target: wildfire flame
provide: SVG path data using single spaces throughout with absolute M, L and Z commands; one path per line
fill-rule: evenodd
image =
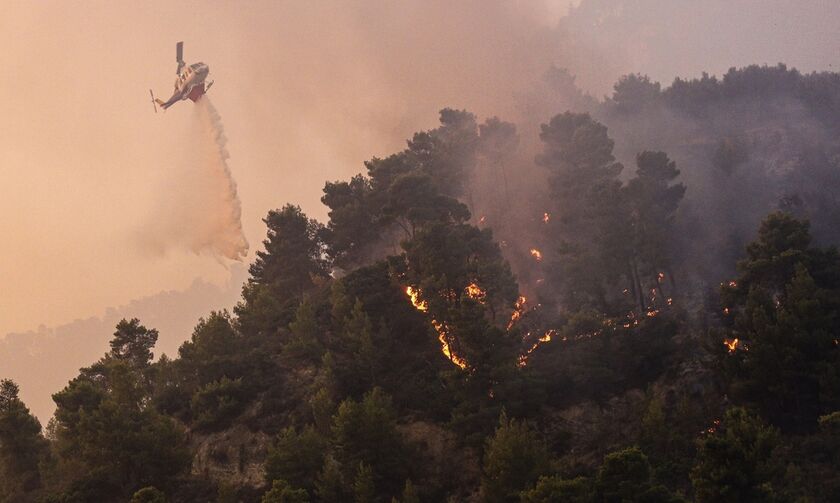
M 712 425 L 702 432 L 700 433 L 714 434 L 720 426 L 721 422 L 720 419 L 715 419 L 712 423 Z
M 486 292 L 479 286 L 474 282 L 466 287 L 465 291 L 469 297 L 482 303 L 484 303 L 486 298 Z
M 542 255 L 541 251 L 535 248 L 530 248 L 530 253 L 535 260 L 539 262 L 542 260 Z
M 467 367 L 466 361 L 452 353 L 448 340 L 448 334 L 447 327 L 443 324 L 432 318 L 431 323 L 439 335 L 438 339 L 441 344 L 441 351 L 449 360 L 462 369 Z M 420 299 L 421 291 L 408 285 L 405 289 L 405 291 L 413 306 L 419 311 L 424 312 L 428 312 L 428 304 Z
M 486 218 L 485 216 L 481 216 L 479 220 L 479 224 L 484 224 L 486 220 Z
M 548 223 L 550 220 L 550 213 L 546 212 L 544 212 L 542 220 L 544 223 Z
M 445 325 L 440 323 L 433 319 L 432 323 L 439 335 L 438 339 L 441 344 L 441 351 L 450 361 L 462 369 L 466 369 L 467 365 L 465 360 L 452 353 L 448 340 L 448 333 Z
M 412 304 L 417 310 L 424 312 L 428 311 L 428 306 L 426 302 L 420 299 L 420 293 L 419 289 L 415 289 L 408 285 L 405 289 L 406 293 L 409 297 Z
M 735 352 L 739 347 L 740 343 L 738 338 L 733 338 L 735 339 L 724 339 L 723 344 L 728 347 L 728 352 L 731 353 Z
M 526 297 L 520 295 L 515 303 L 514 311 L 511 316 L 511 318 L 507 326 L 507 330 L 510 330 L 516 321 L 520 319 L 525 309 L 525 305 L 527 301 Z
M 556 331 L 552 329 L 544 333 L 544 335 L 537 340 L 526 353 L 520 356 L 518 360 L 518 366 L 526 366 L 528 358 L 533 351 L 543 343 L 551 341 L 552 337 L 556 335 Z

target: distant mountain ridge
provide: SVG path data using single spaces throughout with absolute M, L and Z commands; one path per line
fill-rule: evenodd
M 231 309 L 239 299 L 242 284 L 247 276 L 247 269 L 242 263 L 231 266 L 229 281 L 223 285 L 215 285 L 198 278 L 185 290 L 170 290 L 133 300 L 126 305 L 107 308 L 102 316 L 79 319 L 53 327 L 41 326 L 37 329 L 24 332 L 13 332 L 0 337 L 0 369 L 3 375 L 21 384 L 23 398 L 45 427 L 54 410 L 51 395 L 65 386 L 68 380 L 75 376 L 80 368 L 99 358 L 107 347 L 117 322 L 124 318 L 138 318 L 160 331 L 160 338 L 154 352 L 157 358 L 163 354 L 173 356 L 182 342 L 188 339 L 199 318 L 206 315 L 212 310 Z

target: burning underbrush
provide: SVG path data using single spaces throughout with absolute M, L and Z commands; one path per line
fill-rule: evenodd
M 561 343 L 576 342 L 596 338 L 608 333 L 612 335 L 620 335 L 637 329 L 649 320 L 655 319 L 668 310 L 673 304 L 673 299 L 668 297 L 666 303 L 660 308 L 651 307 L 641 315 L 629 310 L 624 316 L 612 317 L 594 312 L 574 315 L 564 320 L 548 314 L 541 304 L 537 303 L 531 305 L 526 297 L 520 295 L 512 306 L 505 327 L 506 334 L 521 341 L 517 364 L 520 368 L 527 366 L 530 358 L 539 348 L 550 342 Z M 437 333 L 441 348 L 441 353 L 456 366 L 464 370 L 469 369 L 469 362 L 458 354 L 455 341 L 450 327 L 446 321 L 430 317 L 430 322 Z M 429 314 L 429 304 L 423 297 L 423 293 L 418 287 L 406 286 L 404 291 L 413 307 L 422 313 Z M 463 297 L 484 305 L 487 300 L 487 292 L 474 281 L 464 288 Z M 450 303 L 460 297 L 452 290 L 441 294 Z M 740 347 L 737 340 L 725 342 L 732 352 Z M 656 297 L 655 288 L 651 296 Z

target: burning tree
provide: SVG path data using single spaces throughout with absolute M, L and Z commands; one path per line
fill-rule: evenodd
M 629 258 L 631 286 L 639 299 L 639 307 L 643 311 L 647 308 L 644 295 L 647 289 L 652 289 L 654 299 L 661 299 L 659 305 L 664 305 L 667 298 L 663 291 L 663 280 L 668 277 L 672 291 L 675 286 L 672 264 L 672 255 L 673 223 L 675 213 L 686 191 L 685 184 L 671 184 L 680 172 L 664 152 L 652 152 L 646 151 L 638 154 L 636 176 L 623 188 L 631 220 L 630 224 L 633 231 L 633 244 Z
M 452 360 L 474 369 L 489 362 L 488 348 L 499 348 L 505 334 L 503 329 L 518 296 L 518 289 L 509 267 L 502 257 L 499 247 L 492 240 L 492 233 L 465 224 L 449 225 L 439 224 L 419 232 L 413 240 L 403 243 L 406 251 L 402 258 L 391 259 L 396 272 L 409 286 L 408 291 L 414 306 L 431 315 L 444 348 Z

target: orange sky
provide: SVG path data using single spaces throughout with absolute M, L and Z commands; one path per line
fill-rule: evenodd
M 252 249 L 260 243 L 264 230 L 260 219 L 268 209 L 293 201 L 317 217 L 325 216 L 317 198 L 325 180 L 342 178 L 362 170 L 362 160 L 397 148 L 413 130 L 434 125 L 437 110 L 445 105 L 478 106 L 462 99 L 477 86 L 486 87 L 484 110 L 503 97 L 488 91 L 501 89 L 498 82 L 483 83 L 476 79 L 500 61 L 517 66 L 530 63 L 515 60 L 520 47 L 499 43 L 511 33 L 479 38 L 479 32 L 495 31 L 501 18 L 515 30 L 550 19 L 552 11 L 531 8 L 508 9 L 484 20 L 468 20 L 477 3 L 452 10 L 448 26 L 426 12 L 435 2 L 395 10 L 390 2 L 375 2 L 349 9 L 345 2 L 242 2 L 137 2 L 5 2 L 0 20 L 0 141 L 0 232 L 4 237 L 0 260 L 0 334 L 102 313 L 103 308 L 162 290 L 186 287 L 198 276 L 220 283 L 228 274 L 213 257 L 199 257 L 186 250 L 172 249 L 164 256 L 151 256 L 138 244 L 156 207 L 188 193 L 191 188 L 170 186 L 167 172 L 182 142 L 191 103 L 180 103 L 164 114 L 155 115 L 147 98 L 149 86 L 165 99 L 169 96 L 174 76 L 174 42 L 185 40 L 185 60 L 208 62 L 216 83 L 210 94 L 225 124 L 231 168 L 243 203 L 243 224 Z M 472 58 L 457 67 L 450 49 L 462 42 Z M 481 39 L 485 47 L 469 46 Z

